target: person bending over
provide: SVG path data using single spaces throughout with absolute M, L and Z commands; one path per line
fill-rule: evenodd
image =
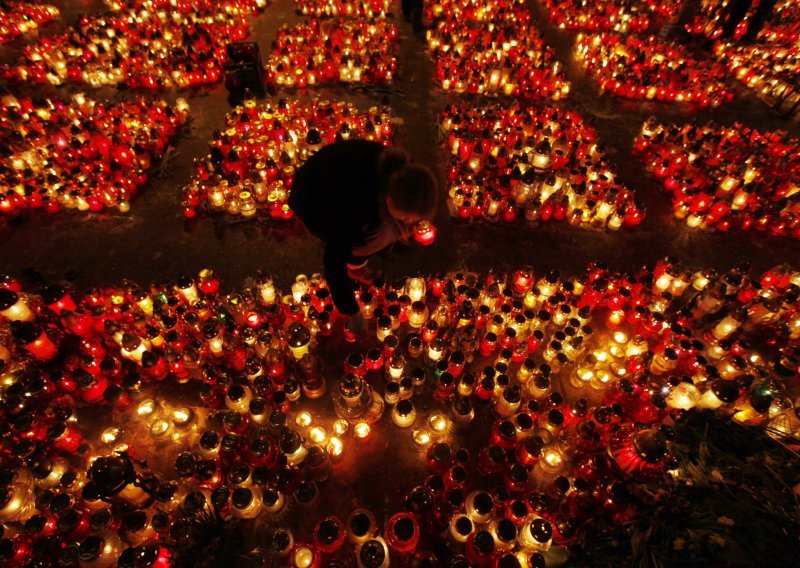
M 363 140 L 346 140 L 323 147 L 304 163 L 295 174 L 288 204 L 310 231 L 324 243 L 324 271 L 336 309 L 348 317 L 348 327 L 352 333 L 363 334 L 366 324 L 360 314 L 351 279 L 364 284 L 370 281 L 366 268 L 369 257 L 401 240 L 406 241 L 415 223 L 432 217 L 436 209 L 437 183 L 431 171 L 424 166 L 412 163 L 407 153 L 399 148 L 388 148 L 379 143 Z

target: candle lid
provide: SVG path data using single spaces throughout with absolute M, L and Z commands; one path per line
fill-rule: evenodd
M 712 384 L 711 389 L 716 396 L 724 403 L 730 404 L 736 401 L 739 396 L 739 387 L 737 382 L 722 379 L 718 379 Z
M 89 471 L 89 479 L 94 486 L 99 496 L 106 497 L 114 495 L 118 493 L 127 485 L 133 481 L 135 477 L 135 473 L 132 462 L 127 458 L 120 456 L 103 456 L 94 461 Z
M 79 560 L 86 562 L 91 562 L 98 558 L 101 552 L 103 543 L 103 539 L 93 534 L 82 541 L 79 546 Z
M 159 557 L 160 551 L 160 547 L 158 543 L 148 543 L 137 547 L 136 560 L 135 565 L 146 567 L 155 565 L 155 564 Z
M 231 498 L 231 502 L 236 509 L 246 509 L 253 501 L 253 493 L 249 488 L 239 487 L 233 490 Z
M 4 288 L 0 288 L 0 311 L 4 311 L 16 304 L 19 299 L 19 294 L 11 290 Z
M 42 332 L 40 327 L 32 322 L 22 321 L 12 321 L 11 326 L 12 336 L 20 343 L 23 345 L 28 345 L 41 336 Z
M 117 566 L 119 568 L 135 568 L 135 560 L 137 551 L 136 547 L 129 547 L 124 550 L 120 555 L 118 559 Z
M 460 535 L 464 536 L 468 536 L 473 531 L 474 525 L 471 519 L 465 515 L 461 515 L 456 521 L 454 525 L 456 530 Z
M 497 568 L 521 568 L 520 562 L 514 554 L 510 553 L 505 553 L 497 562 Z
M 363 390 L 363 385 L 361 379 L 356 375 L 352 373 L 348 373 L 339 380 L 337 387 L 341 395 L 347 398 L 354 398 L 360 395 Z
M 290 347 L 301 348 L 309 342 L 311 337 L 310 332 L 306 326 L 298 322 L 293 322 L 289 327 L 287 331 L 287 343 Z
M 320 522 L 317 529 L 317 536 L 320 542 L 327 545 L 333 544 L 339 537 L 340 531 L 338 522 L 333 518 L 327 518 Z
M 401 541 L 408 541 L 412 539 L 416 531 L 415 525 L 410 515 L 408 516 L 404 516 L 399 519 L 397 519 L 393 526 L 394 535 Z
M 473 504 L 475 509 L 479 514 L 484 515 L 491 513 L 494 507 L 494 503 L 492 498 L 490 494 L 484 491 L 480 491 L 476 493 L 473 499 Z
M 491 553 L 494 549 L 494 539 L 491 534 L 485 530 L 481 530 L 475 534 L 473 542 L 476 550 L 480 553 L 487 555 Z
M 56 523 L 58 533 L 68 533 L 75 529 L 79 524 L 82 516 L 74 509 L 68 509 L 59 515 Z
M 385 560 L 386 556 L 386 550 L 381 542 L 373 539 L 368 541 L 363 544 L 359 552 L 359 558 L 362 564 L 367 568 L 377 568 L 381 566 Z
M 72 543 L 63 549 L 59 555 L 58 562 L 59 562 L 59 566 L 64 567 L 79 566 L 79 547 L 77 543 Z M 8 542 L 13 544 L 13 541 L 8 540 Z
M 499 539 L 505 542 L 510 542 L 515 540 L 517 536 L 517 529 L 515 524 L 510 520 L 506 519 L 502 519 L 497 523 L 496 532 Z
M 275 552 L 279 552 L 287 550 L 290 546 L 292 541 L 291 536 L 289 532 L 283 529 L 277 529 L 272 536 L 271 543 L 271 547 Z
M 449 444 L 442 442 L 437 442 L 431 446 L 431 448 L 429 451 L 432 458 L 438 462 L 446 462 L 450 460 L 452 456 L 452 451 Z
M 420 485 L 412 489 L 405 501 L 405 508 L 414 513 L 421 513 L 430 510 L 434 504 L 434 498 L 430 488 Z
M 529 530 L 531 537 L 538 542 L 543 543 L 550 541 L 553 535 L 553 527 L 549 522 L 542 518 L 537 518 L 532 521 L 530 525 Z
M 272 488 L 268 488 L 263 491 L 263 495 L 262 500 L 265 505 L 269 507 L 274 506 L 279 500 L 281 496 L 279 492 Z
M 295 497 L 300 503 L 307 504 L 314 500 L 318 493 L 318 489 L 314 483 L 305 480 L 301 480 L 295 492 Z

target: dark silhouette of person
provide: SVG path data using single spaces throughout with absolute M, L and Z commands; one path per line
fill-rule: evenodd
M 731 0 L 723 14 L 726 18 L 722 27 L 722 38 L 728 39 L 732 39 L 739 23 L 744 19 L 751 8 L 754 0 Z M 765 24 L 771 13 L 777 1 L 778 0 L 760 0 L 757 5 L 755 11 L 749 21 L 746 33 L 742 36 L 742 41 L 751 42 L 755 39 Z
M 399 148 L 388 148 L 379 143 L 363 140 L 345 140 L 323 147 L 307 160 L 296 172 L 288 204 L 310 231 L 324 242 L 323 267 L 333 301 L 339 311 L 348 317 L 348 327 L 355 333 L 362 333 L 366 325 L 360 314 L 351 279 L 366 284 L 371 280 L 365 268 L 370 256 L 408 238 L 415 223 L 432 217 L 435 211 L 437 191 L 436 179 L 427 167 L 411 163 L 407 153 Z

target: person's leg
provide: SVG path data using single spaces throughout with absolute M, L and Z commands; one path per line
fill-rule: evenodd
M 353 280 L 361 284 L 367 285 L 371 285 L 376 275 L 368 266 L 369 257 L 364 257 L 351 255 L 347 263 L 348 276 Z
M 753 16 L 749 21 L 748 28 L 742 39 L 745 41 L 751 41 L 755 40 L 757 36 L 767 21 L 775 5 L 777 0 L 761 0 Z
M 416 32 L 422 31 L 423 27 L 422 23 L 423 15 L 423 0 L 410 0 L 411 4 L 411 14 L 413 29 Z
M 406 21 L 410 21 L 412 16 L 412 8 L 413 0 L 402 0 L 401 2 L 402 12 L 403 16 Z

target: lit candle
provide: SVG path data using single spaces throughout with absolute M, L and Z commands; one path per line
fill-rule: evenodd
M 34 321 L 34 315 L 27 305 L 23 296 L 11 290 L 0 288 L 0 315 L 12 321 Z
M 431 437 L 430 433 L 426 430 L 422 429 L 415 429 L 412 433 L 412 440 L 414 444 L 418 449 L 422 450 L 426 449 L 431 442 Z
M 441 415 L 433 414 L 428 418 L 428 424 L 432 433 L 437 436 L 440 436 L 446 433 L 448 426 L 447 418 Z
M 392 421 L 398 426 L 402 428 L 407 428 L 412 426 L 416 419 L 416 411 L 413 404 L 409 399 L 405 399 L 398 402 L 394 407 L 392 413 Z
M 185 430 L 191 428 L 195 420 L 195 414 L 193 410 L 187 407 L 182 407 L 174 410 L 172 414 L 172 422 L 176 429 L 181 430 Z
M 371 432 L 370 424 L 363 422 L 358 422 L 354 427 L 353 434 L 354 438 L 358 440 L 366 440 L 369 436 Z

